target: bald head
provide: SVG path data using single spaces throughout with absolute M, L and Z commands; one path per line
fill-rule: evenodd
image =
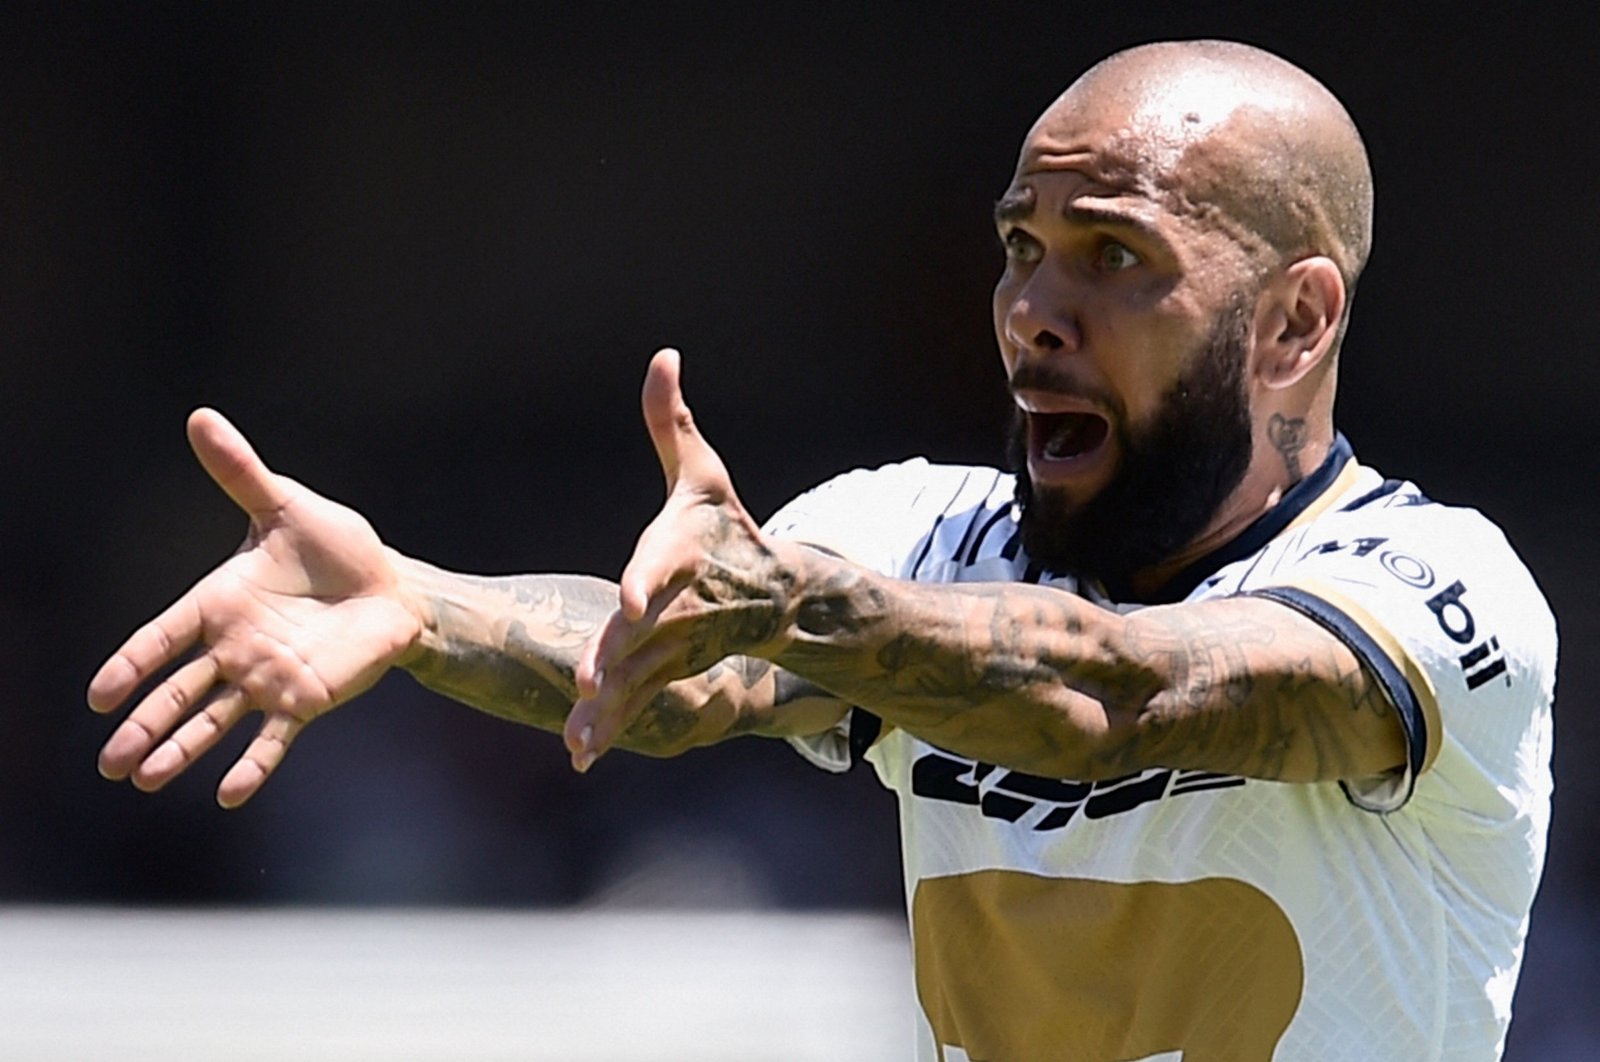
M 1090 122 L 1112 138 L 1110 157 L 1119 158 L 1128 178 L 1167 195 L 1193 214 L 1212 213 L 1264 269 L 1309 255 L 1325 255 L 1336 264 L 1351 290 L 1370 252 L 1373 184 L 1364 146 L 1352 120 L 1337 99 L 1310 75 L 1272 54 L 1247 45 L 1219 40 L 1147 44 L 1112 55 L 1088 71 L 1044 112 L 1024 148 L 1023 167 L 1041 138 Z
M 1315 79 L 1275 56 L 1244 45 L 1204 41 L 1147 45 L 1114 55 L 1087 72 L 1047 109 L 1027 135 L 1014 177 L 994 209 L 1006 261 L 992 300 L 997 343 L 1020 412 L 1018 452 L 1026 457 L 1024 541 L 1031 555 L 1068 570 L 1147 575 L 1153 584 L 1251 525 L 1333 452 L 1336 361 L 1353 289 L 1370 245 L 1371 180 L 1361 139 L 1341 104 Z

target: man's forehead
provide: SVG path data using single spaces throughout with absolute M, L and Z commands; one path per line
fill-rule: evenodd
M 1087 225 L 1118 225 L 1139 230 L 1165 243 L 1222 235 L 1243 246 L 1256 247 L 1261 240 L 1238 215 L 1239 204 L 1229 189 L 1243 159 L 1237 139 L 1228 128 L 1234 109 L 1205 112 L 1138 109 L 1127 111 L 1091 111 L 1065 106 L 1051 109 L 1030 132 L 1010 184 L 996 204 L 996 222 L 1021 219 L 1042 208 Z
M 1148 193 L 1159 182 L 1159 176 L 1171 169 L 1170 151 L 1155 150 L 1133 131 L 1126 129 L 1097 132 L 1074 129 L 1036 129 L 1026 139 L 1013 179 L 1013 184 L 1023 183 L 1040 174 L 1067 173 L 1080 175 L 1086 185 L 1106 192 Z
M 997 216 L 1020 216 L 1039 206 L 1040 189 L 1049 188 L 1048 199 L 1061 201 L 1056 208 L 1073 214 L 1072 205 L 1099 206 L 1151 220 L 1176 206 L 1172 199 L 1183 149 L 1167 140 L 1127 127 L 1096 128 L 1064 123 L 1036 126 L 1028 138 L 1011 181 L 997 205 Z
M 1118 185 L 1136 185 L 1145 181 L 1163 183 L 1178 171 L 1190 149 L 1217 136 L 1251 100 L 1243 81 L 1224 71 L 1192 71 L 1178 77 L 1128 78 L 1111 86 L 1078 84 L 1059 97 L 1037 120 L 1024 142 L 1017 174 L 1072 167 Z

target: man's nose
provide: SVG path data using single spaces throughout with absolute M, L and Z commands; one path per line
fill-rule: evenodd
M 1069 353 L 1078 349 L 1081 335 L 1069 294 L 1047 266 L 1034 272 L 1014 294 L 1004 312 L 1003 324 L 1006 338 L 1020 353 L 1038 355 Z

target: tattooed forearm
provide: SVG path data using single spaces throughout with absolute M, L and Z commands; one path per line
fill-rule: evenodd
M 830 699 L 831 695 L 817 684 L 781 669 L 773 668 L 775 684 L 774 693 L 774 706 L 780 708 L 808 699 Z M 758 664 L 771 667 L 766 661 L 753 661 Z
M 791 634 L 775 660 L 849 702 L 870 709 L 892 723 L 944 747 L 1021 769 L 1066 776 L 1082 762 L 1068 746 L 1072 731 L 1093 729 L 1095 707 L 1083 690 L 1103 683 L 1103 665 L 1079 611 L 1092 606 L 1068 594 L 1021 584 L 933 586 L 889 580 L 814 553 L 798 559 L 806 575 Z
M 431 616 L 420 651 L 404 665 L 422 685 L 506 720 L 560 732 L 577 694 L 574 672 L 582 647 L 618 605 L 616 585 L 596 578 L 575 575 L 473 576 L 448 573 L 418 565 L 411 570 L 412 581 Z M 638 716 L 618 744 L 650 755 L 674 755 L 709 742 L 748 733 L 784 734 L 799 726 L 820 729 L 828 721 L 814 722 L 812 717 L 835 703 L 813 685 L 787 675 L 767 661 L 731 656 L 698 677 L 671 684 Z M 803 712 L 779 712 L 801 701 Z
M 577 693 L 573 675 L 579 653 L 586 641 L 616 606 L 615 589 L 602 581 L 579 576 L 520 576 L 493 578 L 429 571 L 421 595 L 431 616 L 419 655 L 406 666 L 424 685 L 504 718 L 548 729 L 559 729 Z
M 1290 609 L 1259 599 L 1234 599 L 1149 609 L 1121 617 L 1065 592 L 1023 584 L 924 585 L 887 580 L 815 554 L 799 563 L 807 570 L 790 637 L 774 658 L 782 665 L 926 740 L 983 760 L 1037 773 L 1082 779 L 1110 777 L 1153 766 L 1199 769 L 1287 780 L 1314 780 L 1378 774 L 1403 762 L 1404 738 L 1385 698 L 1345 645 Z
M 1207 609 L 1158 608 L 1133 616 L 1127 626 L 1127 652 L 1170 677 L 1158 694 L 1149 699 L 1115 741 L 1106 743 L 1101 754 L 1109 769 L 1119 770 L 1152 756 L 1167 765 L 1301 781 L 1375 774 L 1398 765 L 1403 754 L 1398 725 L 1385 697 L 1345 646 L 1286 609 L 1269 609 L 1263 601 L 1212 602 Z

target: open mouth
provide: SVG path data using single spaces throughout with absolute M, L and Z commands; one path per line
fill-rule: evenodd
M 1056 462 L 1069 461 L 1086 456 L 1100 449 L 1108 437 L 1110 428 L 1106 419 L 1094 413 L 1080 412 L 1033 413 L 1028 417 L 1033 452 L 1048 461 Z

